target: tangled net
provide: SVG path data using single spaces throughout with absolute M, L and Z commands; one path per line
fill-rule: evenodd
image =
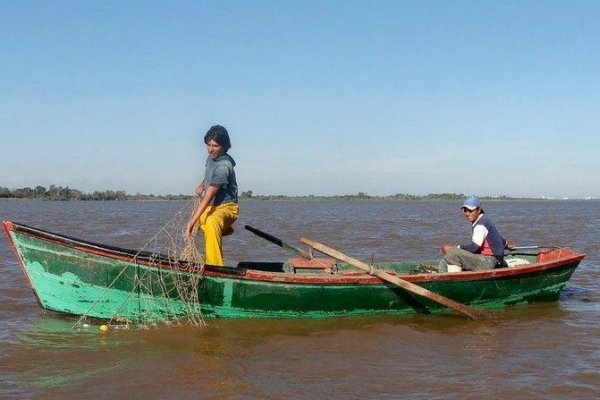
M 183 240 L 183 228 L 201 199 L 197 196 L 182 207 L 169 222 L 164 225 L 123 267 L 113 281 L 78 320 L 75 325 L 78 330 L 89 326 L 87 322 L 95 307 L 103 307 L 109 291 L 118 287 L 125 282 L 133 282 L 130 291 L 122 302 L 111 311 L 112 315 L 107 324 L 117 329 L 129 329 L 133 326 L 137 328 L 146 329 L 163 324 L 172 326 L 185 325 L 201 327 L 206 325 L 202 315 L 199 293 L 204 267 L 204 260 L 198 249 L 198 227 L 197 223 L 188 241 Z M 131 315 L 137 315 L 132 320 Z M 145 263 L 138 262 L 143 259 Z M 130 316 L 126 319 L 123 315 Z

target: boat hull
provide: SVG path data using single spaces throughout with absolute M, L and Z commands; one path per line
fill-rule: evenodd
M 450 312 L 444 306 L 363 273 L 344 268 L 331 275 L 318 270 L 307 273 L 295 273 L 283 262 L 279 270 L 268 263 L 240 263 L 236 268 L 202 266 L 168 259 L 160 255 L 145 254 L 82 241 L 10 222 L 4 222 L 5 229 L 33 291 L 41 307 L 56 312 L 110 320 L 119 319 L 130 321 L 176 320 L 194 315 L 225 318 L 320 318 L 342 316 L 399 315 L 405 314 Z M 399 267 L 393 273 L 443 296 L 477 308 L 496 308 L 516 304 L 544 301 L 555 301 L 584 256 L 569 249 L 559 249 L 563 254 L 539 254 L 533 263 L 525 266 L 480 272 L 410 275 Z

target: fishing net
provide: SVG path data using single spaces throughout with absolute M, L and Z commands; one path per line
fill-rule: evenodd
M 118 304 L 111 303 L 110 318 L 107 325 L 117 329 L 129 329 L 133 327 L 145 329 L 162 325 L 189 325 L 199 327 L 206 326 L 202 313 L 199 293 L 204 267 L 204 260 L 198 248 L 201 237 L 196 224 L 189 240 L 185 241 L 182 236 L 188 220 L 202 199 L 197 196 L 185 204 L 129 261 L 125 263 L 112 282 L 95 301 L 75 325 L 78 330 L 88 326 L 90 317 L 96 315 L 97 308 L 106 306 L 109 298 L 114 298 L 115 291 L 122 294 Z M 128 287 L 128 292 L 123 296 L 123 287 Z

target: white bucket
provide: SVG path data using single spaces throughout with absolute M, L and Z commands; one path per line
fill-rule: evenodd
M 448 272 L 461 272 L 462 270 L 462 268 L 460 266 L 456 265 L 448 264 L 447 267 Z
M 507 258 L 509 259 L 505 259 L 507 265 L 512 268 L 520 265 L 526 265 L 531 263 L 528 260 L 520 258 Z

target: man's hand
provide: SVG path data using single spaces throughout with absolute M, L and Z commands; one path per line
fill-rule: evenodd
M 189 222 L 183 234 L 184 240 L 186 242 L 190 239 L 195 223 L 196 222 Z

